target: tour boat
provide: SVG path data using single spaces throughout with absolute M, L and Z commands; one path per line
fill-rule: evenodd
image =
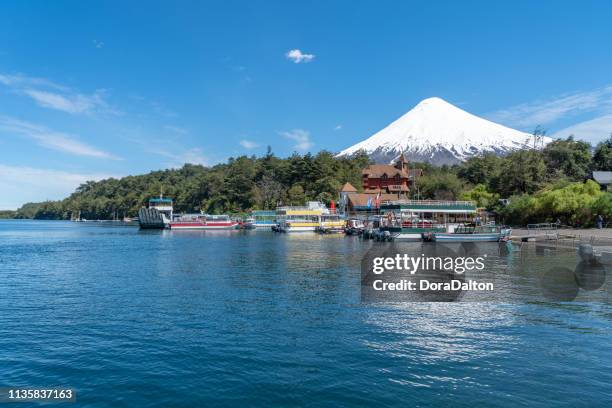
M 434 234 L 448 232 L 453 225 L 469 221 L 477 212 L 475 204 L 469 201 L 418 200 L 397 200 L 382 203 L 379 209 L 382 213 L 381 224 L 378 231 L 380 235 L 398 241 L 420 241 L 426 239 Z
M 509 238 L 511 233 L 511 229 L 493 225 L 477 226 L 464 225 L 458 226 L 451 232 L 435 232 L 431 234 L 431 239 L 436 242 L 496 242 L 507 241 Z
M 283 232 L 314 232 L 320 224 L 320 217 L 324 214 L 329 214 L 329 210 L 321 202 L 308 202 L 306 206 L 297 207 L 291 206 L 279 207 L 276 211 L 276 215 L 278 222 L 278 231 Z
M 227 215 L 188 214 L 184 214 L 172 220 L 169 227 L 176 230 L 185 229 L 217 230 L 238 229 L 239 223 L 233 220 Z

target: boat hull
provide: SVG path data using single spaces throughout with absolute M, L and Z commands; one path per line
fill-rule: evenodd
M 280 231 L 283 232 L 289 233 L 296 232 L 315 232 L 317 225 L 305 226 L 306 225 L 301 226 L 289 225 L 284 225 L 280 227 Z
M 423 239 L 422 234 L 423 233 L 400 233 L 398 234 L 393 236 L 393 239 L 397 241 L 414 242 L 420 241 Z
M 174 230 L 230 230 L 237 229 L 239 223 L 201 223 L 194 222 L 190 223 L 170 223 L 170 228 Z
M 498 242 L 503 239 L 504 235 L 500 233 L 468 234 L 441 233 L 434 233 L 432 239 L 433 241 L 438 242 Z
M 379 229 L 381 232 L 388 231 L 393 240 L 397 241 L 412 242 L 416 242 L 424 240 L 424 235 L 429 235 L 437 232 L 441 232 L 445 231 L 439 227 L 383 227 Z
M 343 228 L 331 227 L 319 227 L 315 230 L 319 233 L 324 234 L 344 234 L 345 232 Z
M 253 227 L 257 230 L 271 230 L 275 224 L 273 223 L 252 223 Z

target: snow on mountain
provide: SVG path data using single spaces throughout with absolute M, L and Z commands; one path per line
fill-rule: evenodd
M 424 100 L 407 113 L 369 138 L 340 152 L 336 157 L 349 156 L 363 149 L 375 161 L 380 163 L 392 161 L 403 152 L 409 160 L 428 162 L 439 165 L 446 164 L 454 164 L 465 160 L 473 156 L 488 152 L 502 155 L 514 150 L 527 148 L 533 146 L 533 136 L 492 122 L 473 115 L 437 97 L 433 97 Z M 552 139 L 544 137 L 537 143 L 548 144 Z

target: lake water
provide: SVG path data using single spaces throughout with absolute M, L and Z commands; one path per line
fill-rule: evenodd
M 402 303 L 361 302 L 360 262 L 370 246 L 382 244 L 351 237 L 241 232 L 140 231 L 133 227 L 46 221 L 0 221 L 0 386 L 29 387 L 66 386 L 77 390 L 77 406 L 98 407 L 290 406 L 536 406 L 612 406 L 612 310 L 607 292 L 565 303 L 534 299 L 530 302 Z M 572 263 L 575 255 L 554 254 L 538 261 L 511 253 L 496 267 L 511 279 L 529 281 L 527 266 L 537 269 L 555 262 Z

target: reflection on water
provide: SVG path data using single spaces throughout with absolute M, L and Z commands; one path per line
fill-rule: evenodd
M 372 245 L 365 254 L 362 263 L 362 300 L 395 302 L 450 301 L 495 302 L 499 303 L 549 301 L 609 301 L 611 280 L 607 278 L 607 268 L 594 257 L 584 260 L 571 250 L 563 250 L 540 252 L 533 246 L 526 246 L 519 250 L 506 243 L 401 243 Z M 492 285 L 493 290 L 440 290 L 436 291 L 418 290 L 423 282 L 447 283 L 458 282 L 467 284 L 473 282 Z M 416 290 L 384 291 L 375 289 L 375 282 L 394 283 L 404 281 L 414 282 Z M 394 260 L 399 257 L 400 261 L 397 267 L 385 268 L 383 273 L 377 273 L 372 269 L 376 260 Z M 404 256 L 420 262 L 416 272 L 411 268 L 411 262 L 401 260 Z M 472 264 L 471 268 L 466 267 L 468 259 Z M 478 261 L 485 268 L 475 267 Z
M 511 345 L 514 340 L 512 336 L 495 330 L 501 327 L 508 327 L 513 324 L 515 317 L 506 307 L 489 303 L 477 304 L 444 302 L 440 303 L 422 302 L 424 303 L 404 303 L 392 304 L 382 313 L 375 309 L 368 317 L 368 323 L 377 327 L 381 331 L 398 335 L 397 342 L 379 344 L 375 346 L 381 350 L 399 353 L 403 350 L 415 358 L 419 356 L 431 362 L 442 361 L 452 361 L 457 362 L 486 357 L 500 352 L 499 349 Z M 483 342 L 487 343 L 488 347 L 481 347 Z
M 135 228 L 55 222 L 0 222 L 0 376 L 4 385 L 65 385 L 77 388 L 77 398 L 81 406 L 194 406 L 217 405 L 297 406 L 306 405 L 373 406 L 528 406 L 576 405 L 576 394 L 585 406 L 611 405 L 612 358 L 609 352 L 612 312 L 608 302 L 609 278 L 600 288 L 592 290 L 599 275 L 580 266 L 580 290 L 574 302 L 561 302 L 544 299 L 538 282 L 552 267 L 575 270 L 578 261 L 574 253 L 550 252 L 537 255 L 533 249 L 510 251 L 487 245 L 489 277 L 518 298 L 505 302 L 429 303 L 360 302 L 360 264 L 365 252 L 383 245 L 353 237 L 249 231 L 139 231 Z M 478 253 L 480 247 L 470 245 L 442 250 L 466 254 Z M 404 248 L 425 253 L 433 248 L 411 243 Z M 526 302 L 517 297 L 530 290 L 538 300 Z

